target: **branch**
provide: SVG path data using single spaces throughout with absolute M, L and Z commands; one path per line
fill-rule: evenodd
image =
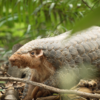
M 71 94 L 75 94 L 85 97 L 98 98 L 100 98 L 100 95 L 98 94 L 94 94 L 82 92 L 75 90 L 74 90 L 60 89 L 49 86 L 46 85 L 41 83 L 30 81 L 28 79 L 28 81 L 24 79 L 17 78 L 9 77 L 0 77 L 0 81 L 10 81 L 8 80 L 13 81 L 17 81 L 22 82 L 36 86 L 38 86 L 52 91 L 59 93 L 64 93 Z
M 83 0 L 82 1 L 87 7 L 91 9 L 91 7 Z

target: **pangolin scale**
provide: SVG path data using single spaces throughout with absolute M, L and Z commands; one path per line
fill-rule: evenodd
M 79 34 L 74 36 L 67 40 L 63 40 L 65 39 L 67 35 L 63 34 L 62 33 L 62 37 L 61 39 L 61 35 L 57 37 L 49 38 L 40 39 L 34 40 L 30 42 L 29 42 L 19 49 L 18 52 L 22 53 L 26 53 L 34 49 L 43 49 L 44 53 L 44 54 L 49 62 L 53 64 L 54 67 L 58 68 L 62 66 L 62 65 L 66 65 L 67 63 L 67 65 L 72 67 L 77 66 L 78 63 L 83 63 L 84 61 L 86 62 L 90 62 L 95 65 L 99 67 L 100 63 L 100 28 L 98 27 L 92 27 L 88 29 L 84 31 L 83 31 Z M 59 38 L 60 36 L 60 40 Z

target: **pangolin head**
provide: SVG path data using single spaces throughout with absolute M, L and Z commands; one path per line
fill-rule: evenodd
M 17 67 L 21 68 L 19 67 L 24 68 L 26 67 L 35 68 L 41 64 L 41 59 L 43 56 L 43 51 L 40 49 L 36 49 L 36 46 L 33 44 L 36 44 L 35 41 L 31 41 L 27 43 L 14 53 L 9 59 L 10 62 L 12 66 L 19 66 Z

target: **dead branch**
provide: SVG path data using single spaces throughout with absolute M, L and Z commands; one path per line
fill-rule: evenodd
M 84 97 L 99 98 L 100 98 L 100 95 L 98 94 L 94 94 L 82 92 L 75 90 L 74 90 L 60 89 L 49 86 L 46 85 L 41 83 L 30 81 L 28 79 L 28 81 L 24 79 L 17 78 L 9 77 L 0 77 L 0 80 L 3 81 L 17 81 L 29 84 L 41 87 L 55 92 L 60 93 L 72 94 L 76 94 Z
M 6 71 L 5 74 L 9 77 L 11 77 L 11 75 L 9 75 Z

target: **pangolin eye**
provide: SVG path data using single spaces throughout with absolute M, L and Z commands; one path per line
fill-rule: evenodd
M 31 52 L 32 55 L 34 55 L 34 52 Z

